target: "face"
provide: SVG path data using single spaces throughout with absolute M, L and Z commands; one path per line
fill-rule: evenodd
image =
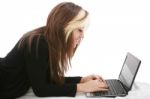
M 80 43 L 84 36 L 84 29 L 82 28 L 78 28 L 74 30 L 73 31 L 72 35 L 73 39 L 73 46 L 74 48 Z

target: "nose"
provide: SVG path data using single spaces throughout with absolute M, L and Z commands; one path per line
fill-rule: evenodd
M 83 31 L 80 35 L 80 38 L 84 38 L 84 34 Z

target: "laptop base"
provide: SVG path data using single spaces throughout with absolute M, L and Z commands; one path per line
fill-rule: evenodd
M 111 97 L 122 96 L 126 96 L 127 94 L 127 92 L 122 85 L 119 80 L 113 79 L 108 79 L 110 80 L 106 80 L 107 85 L 109 86 L 109 90 L 107 91 L 94 92 L 90 93 L 86 93 L 86 96 L 89 97 L 102 97 L 100 96 L 105 97 Z

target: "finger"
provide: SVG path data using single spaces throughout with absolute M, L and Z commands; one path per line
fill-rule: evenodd
M 104 82 L 107 87 L 108 89 L 109 87 L 106 81 Z
M 99 80 L 99 82 L 107 83 L 106 82 L 103 78 L 102 78 L 97 79 Z
M 90 79 L 97 80 L 97 76 L 93 74 L 88 77 L 92 78 Z
M 101 77 L 100 83 L 101 82 L 106 83 L 104 84 L 108 87 L 106 80 L 105 80 Z
M 104 81 L 104 80 L 101 76 L 97 75 L 91 75 L 93 79 L 97 80 Z
M 97 75 L 92 75 L 92 78 L 96 80 L 98 79 L 99 80 L 103 80 L 101 76 Z
M 98 86 L 101 88 L 101 87 L 104 88 L 109 88 L 107 84 L 103 82 L 99 82 Z
M 108 91 L 108 89 L 100 88 L 99 91 Z
M 107 83 L 101 76 L 97 75 L 93 75 L 96 79 L 94 80 L 98 80 L 100 82 L 104 83 L 106 87 L 108 87 Z
M 101 81 L 108 86 L 106 80 Z
M 105 82 L 105 81 L 100 75 L 99 78 L 101 81 Z

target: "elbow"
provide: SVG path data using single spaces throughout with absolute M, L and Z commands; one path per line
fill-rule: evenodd
M 35 89 L 33 89 L 33 93 L 34 91 L 35 96 L 40 97 L 47 97 L 47 96 L 44 91 Z
M 40 97 L 47 97 L 43 94 L 38 92 L 34 92 L 35 96 Z

